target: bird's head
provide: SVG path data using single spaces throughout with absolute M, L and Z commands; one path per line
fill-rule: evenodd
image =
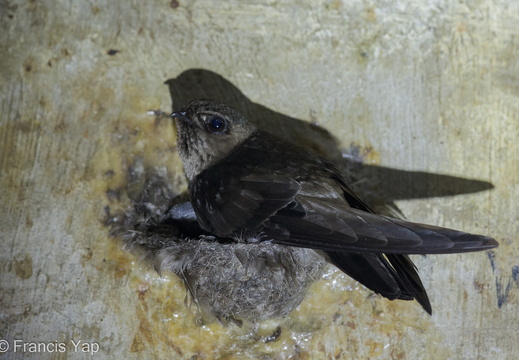
M 248 122 L 239 112 L 220 102 L 212 100 L 196 100 L 191 102 L 181 110 L 173 112 L 171 116 L 175 119 L 177 126 L 177 147 L 187 177 L 190 182 L 195 176 L 224 158 L 238 145 L 250 136 L 257 129 Z

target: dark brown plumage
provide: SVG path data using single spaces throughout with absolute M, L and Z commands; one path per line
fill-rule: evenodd
M 172 114 L 178 125 L 178 147 L 189 182 L 191 203 L 201 228 L 209 233 L 222 238 L 230 238 L 241 243 L 268 242 L 274 244 L 315 249 L 344 272 L 374 291 L 390 299 L 416 300 L 431 314 L 431 305 L 415 268 L 407 254 L 438 254 L 486 250 L 497 246 L 497 242 L 491 238 L 433 226 L 413 223 L 375 214 L 351 191 L 340 173 L 332 163 L 310 150 L 290 144 L 274 136 L 256 129 L 240 114 L 223 104 L 209 100 L 193 101 L 181 111 Z

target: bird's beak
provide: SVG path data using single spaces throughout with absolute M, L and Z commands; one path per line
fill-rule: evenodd
M 187 112 L 185 111 L 175 111 L 177 112 L 173 112 L 170 116 L 185 123 L 191 123 L 191 119 L 188 117 L 187 116 Z

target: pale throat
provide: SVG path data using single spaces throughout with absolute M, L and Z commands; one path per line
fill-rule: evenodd
M 251 131 L 234 133 L 236 134 L 227 138 L 222 137 L 217 140 L 208 139 L 203 136 L 199 136 L 193 131 L 185 130 L 179 133 L 179 143 L 178 149 L 179 155 L 184 165 L 184 171 L 189 182 L 206 169 L 214 165 L 231 153 L 233 149 L 247 139 L 254 129 L 252 127 Z
M 193 142 L 201 142 L 199 141 L 192 141 L 195 139 L 192 138 L 187 140 L 190 142 L 189 146 L 179 148 L 179 154 L 184 166 L 184 171 L 187 178 L 190 181 L 205 169 L 207 164 L 212 162 L 212 158 L 209 154 L 204 151 L 199 151 L 201 144 L 193 144 Z

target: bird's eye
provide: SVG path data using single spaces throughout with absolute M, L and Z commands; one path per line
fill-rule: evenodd
M 222 118 L 217 116 L 213 116 L 208 118 L 206 122 L 206 126 L 208 130 L 209 131 L 214 134 L 218 134 L 222 133 L 226 130 L 227 126 L 227 122 Z

